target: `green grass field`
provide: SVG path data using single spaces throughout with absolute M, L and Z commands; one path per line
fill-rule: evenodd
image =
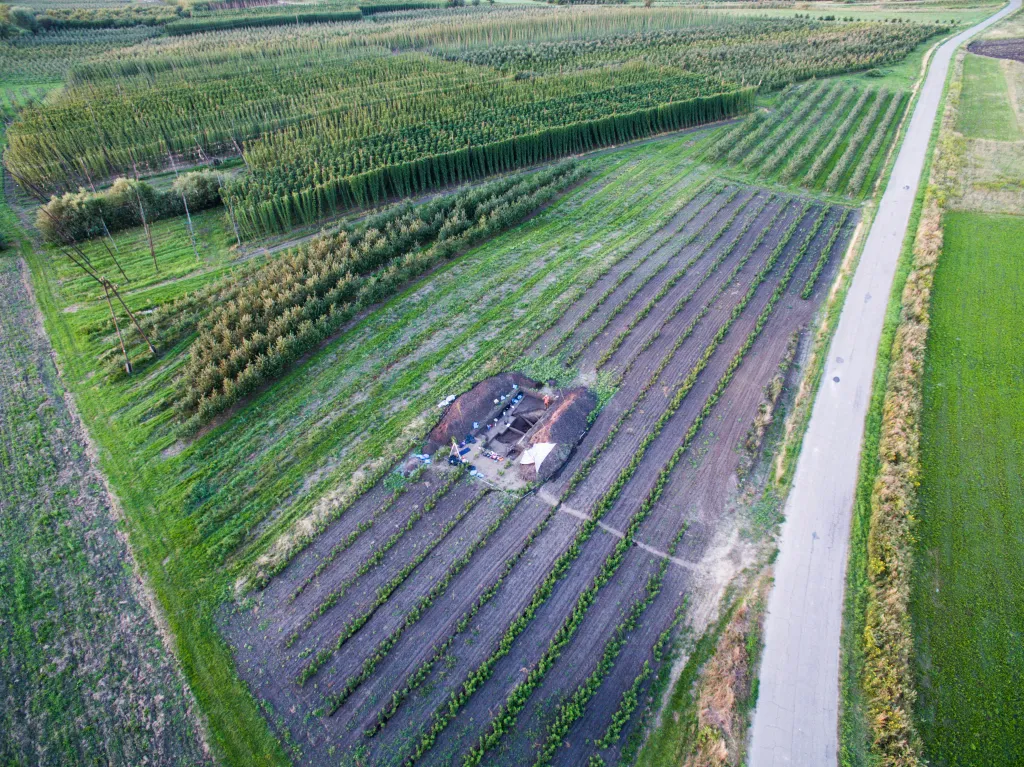
M 114 382 L 96 376 L 94 360 L 112 349 L 87 332 L 105 311 L 95 287 L 80 281 L 59 255 L 34 252 L 30 257 L 35 289 L 68 383 L 101 451 L 101 463 L 126 508 L 132 543 L 178 639 L 178 654 L 194 692 L 209 719 L 214 745 L 229 764 L 279 764 L 287 761 L 283 749 L 267 729 L 216 628 L 214 615 L 240 572 L 303 515 L 323 489 L 378 456 L 385 463 L 410 444 L 409 424 L 436 401 L 439 387 L 462 387 L 486 365 L 504 365 L 525 338 L 481 333 L 481 324 L 448 323 L 438 338 L 475 351 L 468 365 L 457 355 L 426 355 L 380 379 L 383 369 L 401 349 L 402 332 L 427 326 L 429 318 L 416 285 L 365 317 L 302 366 L 186 446 L 178 443 L 172 413 L 165 403 L 172 395 L 176 371 L 186 355 L 184 344 L 169 350 L 143 375 Z M 550 273 L 560 278 L 523 296 L 516 292 L 501 297 L 484 317 L 505 316 L 524 301 L 530 310 L 557 317 L 573 294 L 601 272 L 603 260 L 579 257 L 600 242 L 607 254 L 625 253 L 659 227 L 701 175 L 680 182 L 702 145 L 691 136 L 682 136 L 604 154 L 592 160 L 593 179 L 536 217 L 457 259 L 430 277 L 428 283 L 457 305 L 483 300 L 474 292 L 517 259 L 547 254 Z M 155 274 L 143 233 L 136 229 L 116 235 L 131 282 L 124 287 L 126 300 L 138 307 L 157 297 L 164 301 L 213 279 L 231 265 L 227 230 L 217 212 L 195 217 L 202 240 L 202 262 L 197 262 L 180 218 L 153 226 L 161 275 Z M 438 370 L 437 386 L 423 390 L 424 370 Z M 394 400 L 405 404 L 387 420 L 376 418 Z M 101 242 L 89 242 L 90 258 L 107 259 Z M 352 450 L 353 427 L 373 422 Z M 306 486 L 309 474 L 321 477 L 315 489 Z M 587 221 L 582 233 L 571 221 Z M 352 393 L 362 391 L 366 399 L 356 402 Z
M 1024 289 L 1020 242 L 1024 242 L 1024 218 L 952 212 L 945 217 L 945 244 L 934 282 L 931 326 L 925 372 L 920 505 L 912 610 L 919 681 L 918 720 L 929 765 L 1018 765 L 1024 763 L 1024 605 Z
M 964 95 L 957 125 L 958 130 L 969 138 L 988 139 L 1002 141 L 1019 141 L 1022 136 L 1009 95 L 1006 79 L 1003 73 L 1000 60 L 968 53 L 964 62 Z

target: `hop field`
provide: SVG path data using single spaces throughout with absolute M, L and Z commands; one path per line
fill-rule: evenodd
M 578 8 L 564 13 L 551 9 L 447 13 L 414 12 L 372 23 L 215 33 L 117 51 L 73 71 L 70 87 L 48 105 L 24 111 L 10 129 L 9 167 L 27 182 L 45 189 L 57 189 L 168 164 L 243 153 L 248 170 L 224 188 L 243 234 L 252 237 L 313 223 L 338 212 L 522 167 L 569 154 L 738 115 L 751 109 L 754 88 L 771 90 L 797 81 L 896 61 L 942 28 L 931 25 L 820 22 L 803 19 L 754 20 L 681 9 L 659 9 L 640 14 L 626 9 Z

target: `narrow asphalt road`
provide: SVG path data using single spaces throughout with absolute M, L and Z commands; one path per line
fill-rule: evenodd
M 768 602 L 758 700 L 753 721 L 749 759 L 750 767 L 834 767 L 838 760 L 839 648 L 851 514 L 860 451 L 878 347 L 888 298 L 952 55 L 965 40 L 1022 6 L 1020 0 L 1014 0 L 999 12 L 942 44 L 935 52 L 889 182 L 870 231 L 833 340 L 786 506 L 775 570 L 775 584 Z

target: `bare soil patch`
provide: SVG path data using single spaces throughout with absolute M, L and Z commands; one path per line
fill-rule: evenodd
M 1024 37 L 1014 39 L 988 40 L 980 40 L 970 43 L 968 47 L 969 52 L 979 55 L 1002 59 L 1006 59 L 1024 63 Z

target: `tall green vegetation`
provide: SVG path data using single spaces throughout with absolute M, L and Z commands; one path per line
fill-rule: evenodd
M 53 197 L 37 214 L 36 225 L 49 242 L 79 241 L 146 224 L 158 220 L 198 212 L 221 204 L 220 189 L 224 179 L 220 173 L 197 171 L 184 174 L 176 179 L 169 190 L 160 190 L 145 182 L 120 178 L 108 189 L 93 192 L 84 190 Z
M 768 115 L 760 112 L 748 118 L 736 129 L 725 132 L 709 151 L 708 158 L 738 166 L 759 178 L 776 177 L 783 183 L 796 183 L 834 195 L 858 198 L 867 192 L 884 165 L 880 152 L 887 145 L 908 101 L 907 93 L 891 94 L 883 89 L 844 87 L 840 82 L 825 82 L 818 85 L 802 85 L 786 90 Z M 756 142 L 750 142 L 750 135 L 758 136 Z
M 323 236 L 256 271 L 227 304 L 215 307 L 201 327 L 182 375 L 183 393 L 176 405 L 193 429 L 286 370 L 295 359 L 314 348 L 359 311 L 392 295 L 398 288 L 482 238 L 513 225 L 582 174 L 573 163 L 567 163 L 525 178 L 511 177 L 416 207 L 402 205 L 358 227 Z
M 49 104 L 25 111 L 11 128 L 10 167 L 35 186 L 61 189 L 131 171 L 162 168 L 171 156 L 181 163 L 244 153 L 248 171 L 227 186 L 243 235 L 254 236 L 315 222 L 337 211 L 516 168 L 568 154 L 737 115 L 751 108 L 753 87 L 774 88 L 802 79 L 895 61 L 940 28 L 928 25 L 814 22 L 804 19 L 755 20 L 680 9 L 576 9 L 433 13 L 416 11 L 378 23 L 220 32 L 140 46 L 75 68 L 68 88 Z

